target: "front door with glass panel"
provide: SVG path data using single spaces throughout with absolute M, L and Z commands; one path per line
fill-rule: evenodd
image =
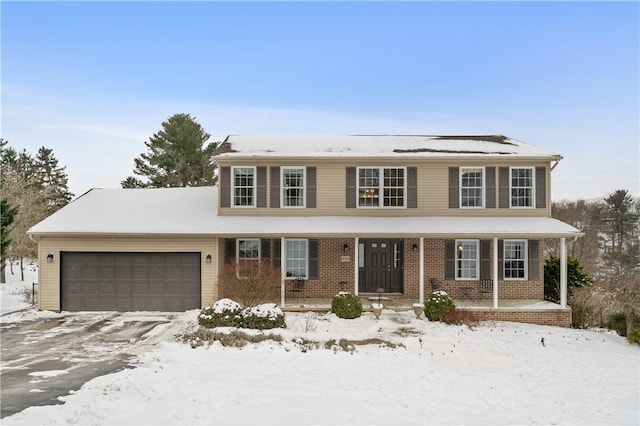
M 382 289 L 384 293 L 402 293 L 402 271 L 403 267 L 402 250 L 402 240 L 378 239 L 366 239 L 359 241 L 359 257 L 358 261 L 359 279 L 359 292 L 368 293 L 374 293 Z

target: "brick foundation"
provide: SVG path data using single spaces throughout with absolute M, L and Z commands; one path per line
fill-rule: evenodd
M 571 309 L 559 309 L 555 310 L 543 309 L 534 310 L 508 309 L 504 308 L 500 309 L 479 310 L 463 308 L 459 310 L 464 310 L 471 313 L 472 317 L 477 321 L 487 321 L 491 320 L 498 321 L 505 321 L 525 323 L 554 326 L 567 327 L 571 326 Z

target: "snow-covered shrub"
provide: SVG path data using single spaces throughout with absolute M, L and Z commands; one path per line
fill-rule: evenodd
M 230 299 L 225 298 L 217 301 L 213 304 L 202 309 L 200 314 L 198 316 L 198 323 L 203 326 L 208 328 L 221 327 L 236 327 L 241 325 L 241 312 L 242 310 L 240 304 Z
M 445 291 L 434 291 L 430 297 L 424 302 L 425 306 L 424 310 L 425 316 L 429 321 L 440 321 L 445 313 L 455 310 L 455 304 Z
M 340 318 L 347 319 L 352 319 L 360 317 L 362 313 L 362 303 L 358 297 L 348 292 L 340 292 L 332 299 L 332 308 L 331 312 L 335 314 Z
M 244 309 L 240 314 L 241 319 L 240 323 L 240 327 L 254 329 L 261 329 L 286 328 L 285 318 L 283 313 L 274 303 L 267 303 Z

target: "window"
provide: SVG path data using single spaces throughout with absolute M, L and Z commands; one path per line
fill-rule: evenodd
M 405 182 L 406 168 L 388 168 L 381 167 L 377 168 L 358 168 L 358 207 L 405 207 Z
M 527 274 L 526 266 L 527 264 L 527 240 L 504 240 L 504 266 L 504 279 L 506 280 L 527 279 Z
M 470 208 L 483 208 L 485 195 L 484 188 L 484 167 L 460 167 L 460 206 Z
M 236 253 L 237 273 L 238 277 L 248 277 L 251 275 L 251 271 L 255 268 L 259 268 L 261 255 L 260 250 L 260 239 L 236 239 Z
M 282 198 L 281 207 L 305 207 L 305 167 L 282 167 L 281 170 L 282 194 Z
M 291 278 L 308 278 L 308 240 L 304 239 L 286 239 L 286 277 Z
M 479 249 L 479 240 L 455 240 L 456 248 L 456 271 L 455 275 L 456 279 L 468 279 L 473 280 L 478 279 Z
M 511 174 L 510 179 L 511 207 L 534 207 L 534 170 L 532 167 L 520 168 L 511 167 L 510 172 Z
M 232 167 L 232 198 L 234 207 L 255 207 L 256 179 L 256 167 Z

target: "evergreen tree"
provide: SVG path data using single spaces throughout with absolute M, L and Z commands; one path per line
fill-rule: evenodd
M 640 204 L 625 190 L 620 190 L 613 191 L 605 200 L 604 217 L 606 238 L 605 243 L 605 258 L 613 271 L 619 273 L 626 271 L 638 270 L 640 267 L 638 233 L 640 229 L 640 214 L 638 206 Z
M 560 258 L 553 255 L 545 261 L 544 270 L 544 298 L 555 303 L 560 303 Z M 567 256 L 567 289 L 569 293 L 574 288 L 584 287 L 590 285 L 592 281 L 583 268 L 578 259 Z
M 144 142 L 149 151 L 141 154 L 135 161 L 134 174 L 147 178 L 146 182 L 141 181 L 134 177 L 130 177 L 121 182 L 123 187 L 172 187 L 203 186 L 216 184 L 215 171 L 216 166 L 213 160 L 213 154 L 218 142 L 206 143 L 211 136 L 188 114 L 179 113 L 172 116 L 162 123 L 162 129 L 149 138 L 148 142 Z
M 1 198 L 0 201 L 0 275 L 0 282 L 5 283 L 6 279 L 5 273 L 6 257 L 8 248 L 11 243 L 10 232 L 10 227 L 13 223 L 18 210 L 17 206 L 11 206 L 5 198 Z
M 57 158 L 54 155 L 52 149 L 41 147 L 38 152 L 34 164 L 36 173 L 35 178 L 40 188 L 41 193 L 48 216 L 63 207 L 71 201 L 73 194 L 68 191 L 68 177 L 65 171 L 66 167 L 59 167 Z

